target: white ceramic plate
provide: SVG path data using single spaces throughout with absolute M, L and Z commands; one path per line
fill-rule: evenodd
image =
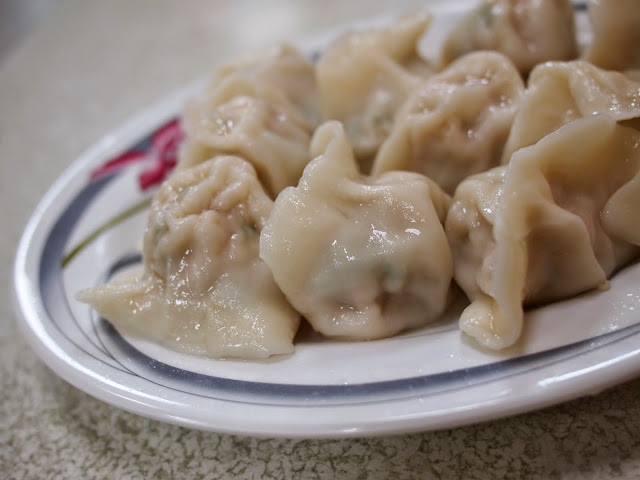
M 176 130 L 157 130 L 175 117 L 190 89 L 149 110 L 110 135 L 75 162 L 44 197 L 29 223 L 20 245 L 15 266 L 15 291 L 24 333 L 37 353 L 54 371 L 75 386 L 100 399 L 135 413 L 174 424 L 210 430 L 260 436 L 327 437 L 388 434 L 451 427 L 518 413 L 595 392 L 640 373 L 640 264 L 631 266 L 616 274 L 609 291 L 592 293 L 527 313 L 523 346 L 500 354 L 485 353 L 466 340 L 456 328 L 460 305 L 434 325 L 390 339 L 359 343 L 327 341 L 308 333 L 299 337 L 294 355 L 262 362 L 209 360 L 176 353 L 144 340 L 123 338 L 87 306 L 73 299 L 79 289 L 101 282 L 119 270 L 139 261 L 138 246 L 145 222 L 144 200 L 151 194 L 141 190 L 137 182 L 142 172 L 158 171 L 160 150 L 166 150 Z M 110 160 L 130 151 L 139 152 L 128 166 L 94 180 L 90 175 Z M 80 245 L 84 245 L 69 259 L 70 252 Z

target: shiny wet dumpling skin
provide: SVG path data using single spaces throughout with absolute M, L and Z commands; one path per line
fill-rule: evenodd
M 500 51 L 512 60 L 521 73 L 526 74 L 537 64 L 552 60 L 570 60 L 575 58 L 578 53 L 575 34 L 574 9 L 570 0 L 486 0 L 464 18 L 451 32 L 443 45 L 441 62 L 444 66 L 459 57 L 470 52 L 480 50 Z
M 640 68 L 640 3 L 636 0 L 590 0 L 588 4 L 590 21 L 592 25 L 593 37 L 585 54 L 584 59 L 601 68 L 612 70 L 627 70 Z
M 539 66 L 531 72 L 523 99 L 514 120 L 503 154 L 502 162 L 507 164 L 513 153 L 519 149 L 534 144 L 545 136 L 555 131 L 564 125 L 583 117 L 599 114 L 606 114 L 619 121 L 629 125 L 640 127 L 640 83 L 634 81 L 619 72 L 603 70 L 581 60 L 568 62 L 549 62 Z
M 311 148 L 314 159 L 307 167 L 297 187 L 285 189 L 277 199 L 260 239 L 260 255 L 271 269 L 277 283 L 293 306 L 310 322 L 314 329 L 326 336 L 362 340 L 386 337 L 406 329 L 422 325 L 442 314 L 448 303 L 453 268 L 450 251 L 442 224 L 451 199 L 433 182 L 419 174 L 408 172 L 391 172 L 378 176 L 367 177 L 359 173 L 352 149 L 339 122 L 327 122 L 315 132 Z
M 295 185 L 309 160 L 308 151 L 310 139 L 319 117 L 314 66 L 296 50 L 291 47 L 282 46 L 267 51 L 262 56 L 254 55 L 225 65 L 216 72 L 210 85 L 199 95 L 187 103 L 182 116 L 182 123 L 186 136 L 186 140 L 181 150 L 178 168 L 187 168 L 206 160 L 217 154 L 229 154 L 240 155 L 252 164 L 270 196 L 274 199 L 285 186 Z
M 89 303 L 121 332 L 154 340 L 171 348 L 214 358 L 229 357 L 260 358 L 293 352 L 292 341 L 299 324 L 299 315 L 288 303 L 274 281 L 271 273 L 258 254 L 260 232 L 274 204 L 261 186 L 251 165 L 240 157 L 219 156 L 191 168 L 178 171 L 162 185 L 153 200 L 143 244 L 144 271 L 80 292 L 77 299 Z
M 314 66 L 301 51 L 289 44 L 280 44 L 248 54 L 236 57 L 217 68 L 214 72 L 212 80 L 205 91 L 212 92 L 226 79 L 237 76 L 253 79 L 263 84 L 278 89 L 303 115 L 311 124 L 316 125 L 320 120 L 320 108 Z
M 469 175 L 487 170 L 499 164 L 502 156 L 503 149 L 524 90 L 524 84 L 518 72 L 510 60 L 503 55 L 493 52 L 475 52 L 458 59 L 443 71 L 427 79 L 414 90 L 397 115 L 395 124 L 389 137 L 383 144 L 374 161 L 372 173 L 377 174 L 392 170 L 409 170 L 424 174 L 440 185 L 447 193 L 452 194 L 459 182 Z
M 458 187 L 446 221 L 446 231 L 454 255 L 455 279 L 472 301 L 460 317 L 460 328 L 488 349 L 501 349 L 512 345 L 519 339 L 523 326 L 523 305 L 534 305 L 567 298 L 592 289 L 603 288 L 614 271 L 639 255 L 640 229 L 635 211 L 640 203 L 640 133 L 631 128 L 622 126 L 609 116 L 598 115 L 580 119 L 563 127 L 532 146 L 518 151 L 509 164 L 469 178 Z
M 316 74 L 322 112 L 325 120 L 341 120 L 363 170 L 368 170 L 371 159 L 391 129 L 396 111 L 419 82 L 431 73 L 431 69 L 418 54 L 418 42 L 430 22 L 430 16 L 425 13 L 399 19 L 387 27 L 347 33 L 327 46 L 317 64 Z

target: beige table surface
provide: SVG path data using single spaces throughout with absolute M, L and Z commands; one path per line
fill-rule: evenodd
M 337 440 L 273 440 L 200 432 L 148 420 L 102 403 L 63 382 L 38 359 L 19 333 L 10 300 L 12 265 L 15 247 L 27 218 L 41 196 L 63 169 L 86 148 L 133 114 L 207 72 L 220 58 L 258 46 L 321 31 L 333 24 L 399 7 L 399 3 L 376 1 L 219 2 L 121 1 L 77 1 L 56 1 L 47 18 L 0 60 L 0 146 L 2 290 L 0 321 L 0 479 L 115 478 L 285 478 L 407 479 L 415 478 L 640 478 L 640 379 L 597 395 L 516 417 L 453 430 L 384 438 Z

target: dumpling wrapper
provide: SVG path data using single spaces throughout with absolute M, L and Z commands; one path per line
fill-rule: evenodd
M 523 326 L 523 305 L 534 305 L 566 298 L 593 289 L 606 287 L 609 275 L 639 254 L 640 224 L 636 210 L 640 202 L 640 133 L 628 127 L 621 126 L 611 117 L 599 115 L 578 120 L 549 135 L 533 146 L 517 151 L 509 164 L 469 178 L 458 187 L 445 226 L 454 256 L 455 279 L 472 301 L 460 318 L 460 328 L 490 350 L 512 346 L 519 339 Z
M 601 68 L 611 70 L 624 70 L 640 68 L 640 6 L 637 0 L 589 0 L 588 9 L 593 32 L 593 38 L 584 56 L 585 60 Z
M 512 60 L 521 73 L 526 74 L 539 63 L 554 60 L 570 60 L 575 58 L 578 54 L 575 31 L 574 9 L 571 0 L 488 0 L 483 2 L 469 14 L 463 18 L 448 36 L 443 47 L 441 62 L 446 65 L 462 55 L 479 50 L 490 50 L 502 53 Z
M 391 172 L 378 176 L 367 177 L 360 174 L 352 149 L 339 122 L 328 122 L 317 129 L 310 149 L 314 158 L 307 167 L 297 187 L 285 189 L 278 197 L 260 239 L 260 255 L 272 270 L 275 280 L 293 306 L 302 313 L 316 330 L 326 336 L 362 340 L 389 336 L 406 329 L 423 325 L 441 315 L 448 304 L 452 273 L 451 255 L 442 224 L 451 199 L 437 185 L 422 175 L 409 172 Z
M 274 205 L 262 188 L 251 165 L 240 157 L 220 156 L 188 169 L 177 171 L 160 188 L 153 201 L 143 243 L 144 271 L 81 292 L 76 296 L 79 300 L 90 304 L 121 332 L 158 342 L 171 348 L 209 357 L 265 358 L 271 355 L 291 353 L 293 349 L 292 341 L 299 324 L 300 316 L 288 303 L 274 281 L 271 272 L 258 255 L 260 232 Z
M 626 70 L 623 72 L 624 74 L 628 79 L 637 83 L 640 83 L 640 68 L 636 68 L 638 69 L 634 69 Z
M 347 33 L 330 44 L 322 54 L 317 64 L 316 73 L 322 113 L 325 120 L 338 120 L 343 123 L 348 138 L 363 169 L 368 170 L 371 159 L 391 130 L 396 112 L 412 90 L 433 71 L 418 54 L 418 42 L 430 23 L 432 16 L 422 13 L 399 19 L 387 27 Z
M 433 180 L 449 194 L 453 194 L 456 186 L 467 176 L 492 168 L 500 163 L 503 149 L 524 90 L 524 83 L 510 60 L 503 55 L 493 52 L 475 52 L 458 59 L 442 72 L 429 78 L 416 88 L 398 113 L 395 125 L 389 137 L 383 144 L 374 161 L 372 173 L 377 174 L 392 170 L 409 170 L 424 174 Z
M 212 93 L 227 77 L 236 75 L 243 76 L 257 80 L 281 91 L 285 96 L 304 116 L 312 125 L 317 126 L 320 121 L 320 111 L 318 93 L 315 75 L 315 66 L 296 48 L 287 44 L 281 44 L 259 51 L 236 57 L 225 64 L 218 67 L 214 73 L 212 81 L 207 90 Z
M 533 144 L 562 126 L 583 117 L 599 114 L 606 114 L 617 120 L 638 127 L 637 120 L 640 116 L 640 85 L 621 73 L 599 69 L 585 61 L 580 60 L 569 62 L 550 62 L 539 66 L 532 71 L 529 77 L 527 88 L 516 116 L 503 153 L 502 163 L 508 163 L 513 153 L 519 149 Z
M 295 185 L 309 160 L 308 149 L 311 136 L 318 120 L 315 80 L 315 71 L 312 65 L 291 47 L 268 50 L 264 57 L 247 57 L 225 66 L 218 71 L 212 84 L 199 95 L 188 102 L 184 110 L 182 123 L 186 134 L 186 140 L 180 152 L 179 168 L 187 168 L 209 159 L 216 154 L 240 155 L 253 165 L 272 199 L 286 186 Z

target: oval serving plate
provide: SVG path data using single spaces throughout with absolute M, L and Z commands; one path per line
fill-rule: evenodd
M 16 255 L 14 287 L 23 333 L 42 360 L 68 382 L 99 399 L 126 410 L 161 421 L 213 431 L 271 437 L 337 437 L 391 434 L 452 427 L 527 411 L 599 391 L 640 373 L 640 264 L 633 264 L 615 275 L 607 292 L 595 292 L 528 312 L 523 340 L 518 347 L 499 353 L 484 352 L 472 344 L 456 328 L 461 305 L 454 306 L 443 319 L 420 330 L 383 340 L 355 343 L 324 340 L 307 331 L 298 335 L 295 354 L 265 361 L 211 360 L 178 353 L 141 339 L 125 338 L 73 296 L 81 289 L 100 282 L 140 261 L 139 245 L 146 219 L 146 209 L 155 184 L 162 180 L 175 160 L 175 147 L 181 135 L 176 118 L 182 104 L 195 88 L 188 88 L 147 111 L 108 136 L 78 159 L 51 188 L 30 219 Z M 451 8 L 443 3 L 435 18 L 452 22 L 466 2 Z M 305 44 L 309 51 L 320 48 L 332 34 Z

